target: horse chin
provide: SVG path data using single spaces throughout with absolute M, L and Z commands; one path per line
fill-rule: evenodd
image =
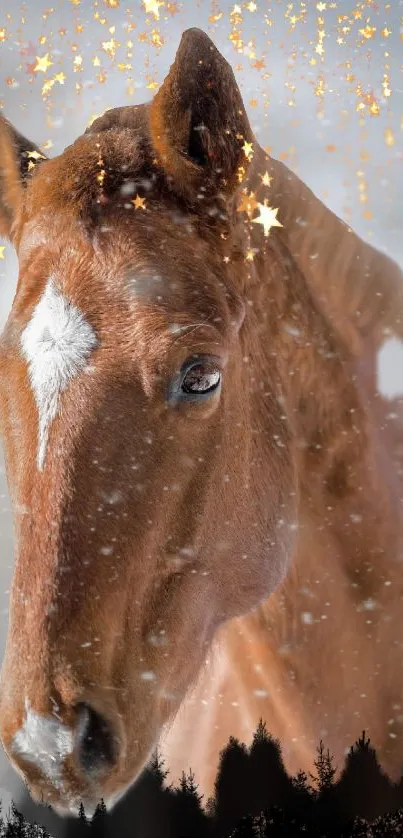
M 67 795 L 62 795 L 62 801 L 53 799 L 53 795 L 46 796 L 42 793 L 38 792 L 31 788 L 26 784 L 28 791 L 33 801 L 38 804 L 47 804 L 60 818 L 78 818 L 80 814 L 80 805 L 83 804 L 85 815 L 88 821 L 92 819 L 101 800 L 104 801 L 107 812 L 110 813 L 135 784 L 141 775 L 143 769 L 135 773 L 133 778 L 117 791 L 108 794 L 100 789 L 98 793 L 90 796 L 82 795 L 84 796 L 76 795 L 70 797 Z
M 105 807 L 108 813 L 111 813 L 118 803 L 125 797 L 139 777 L 137 777 L 125 785 L 124 788 L 114 794 L 104 798 Z M 79 817 L 79 812 L 80 802 L 75 801 L 67 805 L 63 805 L 54 803 L 50 804 L 55 813 L 62 818 Z M 99 803 L 100 799 L 95 800 L 82 800 L 83 803 L 85 815 L 88 820 L 92 819 Z
M 132 779 L 127 782 L 118 790 L 113 793 L 107 793 L 103 794 L 101 790 L 97 797 L 78 799 L 79 798 L 72 799 L 70 803 L 63 804 L 49 802 L 49 804 L 58 816 L 65 818 L 68 817 L 79 817 L 79 810 L 81 802 L 83 803 L 86 818 L 91 821 L 102 798 L 104 802 L 107 811 L 109 814 L 134 786 L 139 779 L 145 767 L 135 773 Z

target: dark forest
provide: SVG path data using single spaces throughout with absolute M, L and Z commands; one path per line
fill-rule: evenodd
M 79 818 L 60 819 L 48 806 L 34 804 L 26 791 L 18 804 L 12 804 L 9 811 L 0 817 L 0 838 L 134 838 L 266 838 L 302 836 L 373 838 L 403 834 L 403 775 L 398 783 L 392 783 L 382 768 L 369 738 L 363 732 L 347 754 L 343 768 L 340 772 L 323 740 L 318 744 L 314 773 L 308 776 L 304 771 L 290 777 L 283 764 L 280 742 L 272 737 L 261 719 L 249 747 L 232 736 L 221 754 L 213 797 L 205 801 L 199 792 L 196 778 L 191 770 L 183 774 L 177 787 L 170 780 L 168 771 L 158 751 L 137 782 L 109 815 L 102 800 L 92 820 L 88 820 L 82 805 Z

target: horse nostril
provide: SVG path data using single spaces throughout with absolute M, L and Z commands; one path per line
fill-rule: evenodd
M 117 742 L 111 730 L 108 722 L 96 711 L 87 704 L 79 704 L 78 709 L 78 720 L 75 739 L 75 753 L 81 769 L 84 774 L 94 774 L 113 767 L 117 760 Z

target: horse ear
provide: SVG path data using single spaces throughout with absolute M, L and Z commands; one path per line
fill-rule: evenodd
M 152 141 L 163 168 L 177 190 L 190 194 L 202 186 L 226 193 L 232 192 L 249 165 L 245 143 L 251 143 L 254 138 L 232 69 L 205 33 L 198 29 L 188 29 L 183 35 L 174 62 L 166 79 L 151 103 L 150 112 L 150 124 Z
M 40 160 L 46 159 L 38 147 L 23 137 L 0 113 L 0 235 L 10 237 L 13 223 L 23 200 L 24 189 L 31 174 Z

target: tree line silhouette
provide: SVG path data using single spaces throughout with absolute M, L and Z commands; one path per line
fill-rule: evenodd
M 314 776 L 301 771 L 293 777 L 288 774 L 283 763 L 280 744 L 267 730 L 265 723 L 261 718 L 249 748 L 233 736 L 221 753 L 213 796 L 204 803 L 192 771 L 184 772 L 177 787 L 169 782 L 169 774 L 158 751 L 137 782 L 110 814 L 107 810 L 102 800 L 90 822 L 81 804 L 79 818 L 60 819 L 48 806 L 34 804 L 27 793 L 19 805 L 21 812 L 13 802 L 5 819 L 0 816 L 0 838 L 136 838 L 269 838 L 303 836 L 371 838 L 403 835 L 403 775 L 398 783 L 392 783 L 379 764 L 375 750 L 364 732 L 350 749 L 340 776 L 336 781 L 337 765 L 322 740 L 318 745 Z

